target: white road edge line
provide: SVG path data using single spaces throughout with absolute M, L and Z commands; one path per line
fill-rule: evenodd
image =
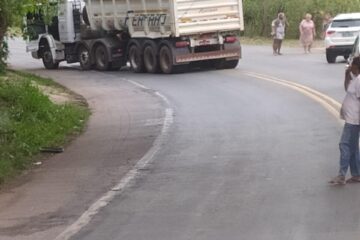
M 124 191 L 130 182 L 134 180 L 142 169 L 146 168 L 153 160 L 155 154 L 159 152 L 164 142 L 168 132 L 173 122 L 174 110 L 170 107 L 170 103 L 168 99 L 163 95 L 158 92 L 154 93 L 159 97 L 166 103 L 167 107 L 165 110 L 165 115 L 162 129 L 160 134 L 154 142 L 152 147 L 125 176 L 113 187 L 106 193 L 91 205 L 78 219 L 55 238 L 55 240 L 68 240 L 75 235 L 81 231 L 84 227 L 88 225 L 95 216 L 105 207 L 110 204 L 113 199 Z M 138 87 L 148 90 L 150 89 L 141 84 L 134 81 L 129 80 L 125 80 Z

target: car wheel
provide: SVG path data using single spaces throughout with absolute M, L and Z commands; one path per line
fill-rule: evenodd
M 335 63 L 336 61 L 336 57 L 338 56 L 327 53 L 326 56 L 327 62 L 330 63 Z

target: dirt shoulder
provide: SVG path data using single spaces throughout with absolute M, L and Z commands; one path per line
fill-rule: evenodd
M 140 89 L 114 75 L 95 72 L 84 72 L 64 67 L 56 71 L 47 71 L 40 68 L 31 71 L 44 77 L 51 77 L 61 84 L 85 97 L 92 112 L 86 132 L 66 147 L 64 152 L 53 156 L 28 174 L 24 174 L 12 187 L 3 190 L 0 195 L 0 239 L 32 240 L 53 239 L 69 224 L 79 217 L 93 201 L 106 192 L 140 160 L 152 146 L 153 142 L 160 133 L 162 127 L 159 123 L 164 116 L 164 108 L 163 103 L 154 93 Z M 45 88 L 45 92 L 49 90 Z

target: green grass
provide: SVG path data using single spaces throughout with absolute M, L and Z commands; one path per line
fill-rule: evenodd
M 44 95 L 37 86 L 39 85 L 52 86 L 59 89 L 59 85 L 55 84 L 50 79 L 44 79 L 33 75 L 17 72 L 9 71 L 5 74 L 0 76 L 0 183 L 28 168 L 39 153 L 39 149 L 43 147 L 58 146 L 66 143 L 70 136 L 80 133 L 85 125 L 89 115 L 89 111 L 86 107 L 73 103 L 58 105 L 50 101 L 48 96 Z
M 267 45 L 271 46 L 273 41 L 272 38 L 257 37 L 255 38 L 245 37 L 241 37 L 241 43 L 245 45 Z M 297 39 L 284 39 L 283 44 L 283 46 L 288 47 L 296 48 L 297 47 L 301 47 L 300 41 Z M 323 48 L 324 46 L 324 41 L 322 40 L 315 40 L 313 46 L 313 48 Z

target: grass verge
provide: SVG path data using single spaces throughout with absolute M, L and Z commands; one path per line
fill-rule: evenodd
M 83 129 L 90 114 L 88 108 L 74 102 L 70 102 L 62 104 L 55 104 L 40 90 L 42 86 L 52 87 L 58 89 L 66 90 L 48 79 L 45 79 L 29 74 L 12 71 L 8 71 L 0 77 L 0 184 L 31 166 L 35 156 L 39 154 L 41 147 L 59 146 L 66 143 L 70 136 L 80 133 Z
M 241 40 L 242 44 L 247 45 L 266 45 L 271 46 L 273 41 L 272 38 L 257 37 L 255 38 L 245 37 L 241 37 Z M 287 39 L 285 38 L 283 42 L 283 46 L 288 47 L 301 47 L 300 41 L 297 39 Z M 313 46 L 313 48 L 324 48 L 324 41 L 322 40 L 315 40 Z

